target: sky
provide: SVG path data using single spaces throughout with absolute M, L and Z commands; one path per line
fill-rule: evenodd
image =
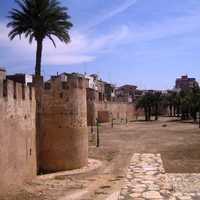
M 173 88 L 176 78 L 182 75 L 187 75 L 195 78 L 200 81 L 200 0 L 83 0 L 61 0 L 62 5 L 68 7 L 68 12 L 71 17 L 71 21 L 74 25 L 70 32 L 71 42 L 66 45 L 56 40 L 57 45 L 56 49 L 51 42 L 47 40 L 44 41 L 44 46 L 42 62 L 42 74 L 46 77 L 59 73 L 65 72 L 96 73 L 104 80 L 111 82 L 119 86 L 125 84 L 132 84 L 136 85 L 141 89 L 168 89 Z M 0 66 L 6 68 L 9 74 L 14 73 L 34 73 L 35 57 L 35 42 L 31 45 L 23 37 L 21 40 L 17 37 L 14 41 L 10 41 L 7 36 L 9 31 L 6 27 L 8 20 L 7 16 L 9 11 L 16 6 L 14 0 L 2 0 L 0 10 Z

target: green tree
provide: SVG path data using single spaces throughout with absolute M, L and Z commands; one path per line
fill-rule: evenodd
M 170 93 L 165 96 L 166 101 L 164 102 L 166 102 L 166 106 L 170 107 L 169 108 L 169 116 L 172 117 L 173 115 L 173 109 L 174 101 L 174 97 L 172 93 Z
M 140 108 L 144 110 L 145 118 L 146 121 L 150 121 L 151 119 L 152 112 L 154 104 L 154 97 L 153 93 L 149 92 L 147 92 L 147 93 L 139 98 L 136 103 L 136 107 L 137 109 Z
M 199 112 L 200 110 L 200 89 L 198 85 L 195 85 L 191 90 L 191 95 L 190 100 L 191 98 L 190 107 L 191 107 L 190 112 L 192 119 L 193 117 L 194 122 L 198 121 L 197 120 L 197 112 Z
M 145 117 L 145 121 L 148 121 L 148 111 L 147 98 L 145 94 L 144 96 L 142 96 L 137 100 L 136 105 L 136 109 L 143 109 L 144 111 Z
M 9 38 L 12 40 L 17 36 L 21 37 L 23 35 L 28 38 L 30 43 L 35 39 L 37 46 L 36 56 L 35 73 L 36 76 L 41 76 L 41 64 L 43 44 L 44 38 L 48 38 L 52 41 L 54 46 L 56 47 L 55 40 L 54 42 L 54 37 L 57 37 L 61 41 L 67 43 L 70 41 L 70 37 L 68 31 L 74 25 L 69 21 L 70 17 L 67 12 L 67 8 L 61 6 L 58 0 L 16 0 L 17 6 L 18 4 L 19 9 L 14 8 L 10 11 L 9 16 L 10 21 L 7 25 L 8 28 L 11 28 L 11 31 L 9 33 Z
M 162 93 L 160 92 L 156 92 L 152 94 L 152 99 L 154 108 L 155 116 L 155 120 L 158 120 L 159 112 L 159 108 L 162 103 L 163 97 L 162 98 Z
M 164 97 L 163 95 L 164 100 L 163 101 L 165 105 L 165 106 L 169 108 L 169 116 L 172 117 L 174 116 L 175 118 L 176 114 L 178 118 L 180 114 L 180 97 L 179 92 L 173 92 L 175 91 L 171 92 L 167 94 Z
M 186 120 L 190 118 L 191 105 L 192 101 L 192 91 L 189 89 L 184 89 L 186 90 L 181 90 L 179 94 L 180 94 L 181 110 L 181 118 L 182 120 Z

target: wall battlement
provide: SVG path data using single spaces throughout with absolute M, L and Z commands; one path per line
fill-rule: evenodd
M 40 130 L 40 153 L 39 151 L 40 159 L 40 168 L 41 172 L 53 172 L 79 168 L 87 165 L 88 153 L 88 141 L 87 118 L 86 90 L 86 86 L 88 82 L 87 79 L 81 77 L 77 77 L 72 74 L 67 74 L 67 76 L 57 76 L 53 77 L 47 82 L 45 82 L 41 90 L 41 109 L 39 115 L 41 119 Z
M 111 101 L 102 101 L 104 100 L 99 101 L 98 92 L 94 90 L 90 89 L 87 89 L 87 122 L 88 126 L 93 125 L 96 123 L 96 119 L 98 119 L 100 123 L 109 122 L 113 120 L 111 119 L 116 119 L 121 120 L 119 119 L 128 120 L 132 120 L 135 118 L 136 114 L 135 104 L 127 102 Z
M 22 101 L 20 100 L 27 101 L 32 101 L 35 97 L 35 92 L 34 88 L 31 84 L 27 85 L 10 80 L 6 78 L 6 71 L 0 68 L 0 98 L 3 98 L 8 101 L 11 100 Z
M 71 89 L 85 89 L 88 83 L 87 79 L 85 79 L 81 77 L 76 77 L 72 75 L 68 76 L 66 81 L 62 80 L 59 78 L 51 78 L 51 81 L 49 82 L 45 82 L 43 88 L 44 86 L 44 92 L 49 91 L 53 91 L 55 89 L 63 90 L 63 91 Z
M 27 85 L 12 81 L 13 80 L 3 79 L 5 80 L 0 80 L 0 98 L 5 98 L 5 100 L 8 100 L 13 99 L 17 101 L 22 101 L 20 100 L 26 101 L 24 100 L 29 101 L 29 100 L 31 101 L 35 98 L 34 95 L 35 97 L 34 89 L 31 85 Z
M 35 124 L 36 108 L 36 103 L 35 99 L 34 88 L 6 79 L 6 71 L 0 69 L 0 133 L 0 146 L 2 147 L 0 153 L 0 171 L 4 172 L 1 174 L 0 185 L 0 195 L 11 191 L 15 188 L 17 188 L 27 181 L 31 180 L 36 174 L 36 146 L 35 148 L 36 140 L 35 142 L 36 134 Z

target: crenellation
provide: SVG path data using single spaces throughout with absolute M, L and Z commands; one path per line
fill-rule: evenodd
M 46 90 L 50 90 L 51 88 L 51 83 L 47 82 L 45 82 L 44 85 L 44 89 Z
M 3 79 L 2 85 L 3 83 L 3 88 L 2 86 L 3 92 L 3 97 L 7 97 L 8 95 L 8 87 L 6 86 L 8 86 L 6 78 L 4 81 Z
M 61 82 L 62 86 L 63 91 L 64 90 L 68 90 L 69 88 L 69 84 L 66 82 Z
M 14 87 L 14 82 L 10 80 L 6 80 L 8 81 L 4 81 L 5 86 L 4 84 L 4 89 L 5 93 L 4 91 L 5 96 L 7 99 L 8 100 L 13 99 L 15 95 L 14 92 L 15 94 Z
M 36 110 L 36 102 L 34 96 L 34 88 L 30 85 L 26 86 L 26 85 L 12 80 L 6 79 L 6 71 L 0 72 L 0 115 L 1 113 L 0 122 L 0 146 L 2 147 L 0 153 L 0 158 L 4 159 L 7 162 L 0 161 L 0 171 L 5 172 L 1 175 L 0 184 L 0 194 L 9 192 L 16 188 L 20 186 L 25 182 L 31 180 L 36 176 L 36 140 L 35 142 L 36 134 L 35 124 Z M 14 176 L 14 182 L 12 181 Z
M 26 90 L 25 85 L 26 84 L 22 84 L 22 100 L 25 100 L 26 99 L 26 95 L 25 90 Z
M 48 91 L 49 92 L 51 91 L 52 93 L 55 89 L 55 88 L 60 90 L 61 92 L 62 90 L 64 94 L 66 90 L 73 89 L 77 88 L 82 89 L 86 88 L 87 82 L 87 80 L 83 78 L 79 77 L 78 78 L 72 75 L 68 77 L 67 81 L 61 81 L 58 77 L 57 80 L 55 76 L 53 76 L 53 80 L 52 78 L 50 83 L 49 81 L 44 83 L 42 87 L 44 88 L 44 92 Z
M 81 89 L 86 88 L 88 80 L 82 77 L 78 77 L 73 74 L 72 75 L 68 75 L 68 79 L 67 81 L 69 85 L 70 88 L 79 88 Z
M 55 76 L 42 85 L 41 94 L 41 105 L 40 116 L 41 120 L 40 147 L 40 170 L 43 172 L 53 172 L 62 170 L 75 169 L 87 165 L 88 151 L 88 141 L 86 97 L 86 88 L 87 80 L 83 78 L 79 78 L 72 74 L 68 74 L 65 77 Z M 76 155 L 72 153 L 77 151 Z
M 8 100 L 13 99 L 17 101 L 24 100 L 28 100 L 26 101 L 32 100 L 33 93 L 34 89 L 32 85 L 30 84 L 26 86 L 25 84 L 20 83 L 7 79 L 3 79 L 5 80 L 0 80 L 0 98 L 6 98 Z
M 13 98 L 15 99 L 19 99 L 20 97 L 20 86 L 21 84 L 16 83 L 18 82 L 12 81 L 13 87 Z
M 6 70 L 5 69 L 0 67 L 0 80 L 2 80 L 6 79 Z
M 6 115 L 0 123 L 7 122 L 6 126 L 2 126 L 4 130 L 0 131 L 0 134 L 4 132 L 8 132 L 10 137 L 17 127 L 16 135 L 19 139 L 24 148 L 19 148 L 17 142 L 16 147 L 20 149 L 22 154 L 25 155 L 25 161 L 35 151 L 33 161 L 30 157 L 30 165 L 31 172 L 27 170 L 24 162 L 21 170 L 17 154 L 13 155 L 19 165 L 15 173 L 26 171 L 29 179 L 36 174 L 36 171 L 44 173 L 75 169 L 86 166 L 88 162 L 88 123 L 94 125 L 97 119 L 101 122 L 110 122 L 113 118 L 120 119 L 132 119 L 134 115 L 135 111 L 134 105 L 127 102 L 115 102 L 113 95 L 113 87 L 109 86 L 108 91 L 111 95 L 106 95 L 104 87 L 104 82 L 100 80 L 100 86 L 89 89 L 89 79 L 83 75 L 74 73 L 70 74 L 64 73 L 60 75 L 54 76 L 49 80 L 44 82 L 43 77 L 33 77 L 33 83 L 27 82 L 26 75 L 22 74 L 7 76 L 3 71 L 0 78 L 0 103 L 0 112 Z M 18 183 L 26 179 L 25 177 L 19 178 Z M 37 162 L 37 171 L 36 168 L 36 160 Z M 33 142 L 29 143 L 30 139 Z M 21 135 L 19 131 L 23 133 Z

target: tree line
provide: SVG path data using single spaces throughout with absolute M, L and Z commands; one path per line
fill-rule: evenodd
M 181 120 L 186 120 L 193 119 L 195 123 L 197 120 L 197 115 L 200 111 L 200 89 L 198 85 L 196 85 L 192 88 L 182 89 L 183 90 L 175 91 L 168 91 L 167 93 L 157 92 L 148 92 L 146 93 L 138 99 L 136 103 L 136 108 L 138 109 L 142 109 L 144 112 L 146 122 L 151 120 L 151 116 L 154 116 L 154 120 L 158 120 L 159 115 L 164 114 L 169 116 L 170 117 L 176 117 Z

